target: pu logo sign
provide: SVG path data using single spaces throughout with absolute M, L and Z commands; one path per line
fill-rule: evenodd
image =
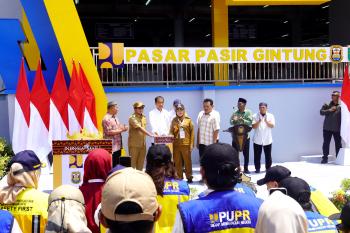
M 69 158 L 69 167 L 70 169 L 75 168 L 83 168 L 83 155 L 70 155 Z
M 234 211 L 223 211 L 212 214 L 209 214 L 210 224 L 211 222 L 210 226 L 213 228 L 222 227 L 229 227 L 227 226 L 234 227 L 249 227 L 251 224 L 250 210 L 236 210 Z
M 99 43 L 99 52 L 98 67 L 103 68 L 124 68 L 124 44 L 122 43 Z
M 213 224 L 218 221 L 218 213 L 213 213 L 215 214 L 209 214 L 211 224 Z

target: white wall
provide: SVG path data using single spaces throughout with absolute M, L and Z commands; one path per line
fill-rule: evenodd
M 108 93 L 108 99 L 117 101 L 120 107 L 119 117 L 122 123 L 127 123 L 129 115 L 133 112 L 132 103 L 136 101 L 142 101 L 146 104 L 145 111 L 147 117 L 150 110 L 154 108 L 154 96 L 161 95 L 165 97 L 165 108 L 170 110 L 173 99 L 178 98 L 182 100 L 190 117 L 195 120 L 201 108 L 203 98 L 208 97 L 213 98 L 215 107 L 221 114 L 221 128 L 225 129 L 229 127 L 229 119 L 232 113 L 232 107 L 235 106 L 239 97 L 243 97 L 248 100 L 247 107 L 254 112 L 258 111 L 258 103 L 263 101 L 268 103 L 269 111 L 275 115 L 276 121 L 276 127 L 273 131 L 274 140 L 272 154 L 274 162 L 291 161 L 298 161 L 301 155 L 322 154 L 322 131 L 323 117 L 319 115 L 319 110 L 324 103 L 330 101 L 330 92 L 340 88 L 328 87 L 317 87 L 315 88 L 293 88 L 243 89 L 230 89 L 199 91 L 170 91 L 148 92 Z M 231 139 L 228 133 L 220 132 L 220 142 L 231 143 Z M 193 161 L 198 162 L 198 151 L 194 150 L 192 157 Z M 250 162 L 253 163 L 253 148 L 251 142 L 250 155 Z M 127 132 L 123 136 L 125 145 L 127 140 Z M 331 144 L 331 153 L 334 153 L 334 144 Z M 150 140 L 148 140 L 148 145 L 150 144 Z
M 165 108 L 170 110 L 173 99 L 180 98 L 185 105 L 188 114 L 195 122 L 198 113 L 201 109 L 203 98 L 213 98 L 215 107 L 221 114 L 221 129 L 225 129 L 229 127 L 229 119 L 232 113 L 232 107 L 235 106 L 239 97 L 243 97 L 248 100 L 247 107 L 255 113 L 258 109 L 258 103 L 263 101 L 268 103 L 269 111 L 275 115 L 276 121 L 276 127 L 273 131 L 274 140 L 272 154 L 274 162 L 293 161 L 298 161 L 301 155 L 322 154 L 322 131 L 323 117 L 319 115 L 319 110 L 324 103 L 330 101 L 330 95 L 333 90 L 339 90 L 339 87 L 334 87 L 294 88 L 253 88 L 225 88 L 213 90 L 194 90 L 180 91 L 170 88 L 159 91 L 150 89 L 142 92 L 129 92 L 107 93 L 108 99 L 117 101 L 120 108 L 120 112 L 118 116 L 121 122 L 127 124 L 128 118 L 133 111 L 132 104 L 136 101 L 141 101 L 145 103 L 145 113 L 148 118 L 148 112 L 154 108 L 154 96 L 161 95 L 165 97 Z M 2 99 L 1 107 L 6 107 L 5 100 L 8 106 L 8 111 L 1 111 L 0 115 L 8 115 L 8 121 L 6 116 L 0 117 L 5 121 L 1 122 L 0 131 L 0 136 L 12 135 L 14 108 L 14 95 L 8 95 L 6 99 Z M 228 133 L 220 132 L 220 142 L 231 143 L 231 139 Z M 193 163 L 198 163 L 198 151 L 195 149 L 192 154 Z M 250 155 L 250 161 L 253 165 L 253 148 L 251 142 Z M 124 144 L 126 148 L 128 135 L 124 132 L 123 137 Z M 334 155 L 334 144 L 332 140 L 331 150 Z M 148 138 L 148 147 L 150 144 L 150 139 Z

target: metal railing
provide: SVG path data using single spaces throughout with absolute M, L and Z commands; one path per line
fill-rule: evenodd
M 151 84 L 152 85 L 158 84 L 162 85 L 183 84 L 211 84 L 224 81 L 233 84 L 250 83 L 254 82 L 258 83 L 275 82 L 333 82 L 341 80 L 343 77 L 344 63 L 335 64 L 333 63 L 239 63 L 232 63 L 223 65 L 211 64 L 127 64 L 121 69 L 98 69 L 103 85 L 114 86 L 143 85 Z M 97 65 L 98 53 L 98 48 L 91 48 L 92 53 L 95 63 Z M 225 77 L 220 79 L 215 79 L 215 77 Z

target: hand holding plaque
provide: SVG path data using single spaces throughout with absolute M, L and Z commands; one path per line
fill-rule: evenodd
M 155 136 L 154 139 L 154 144 L 169 144 L 173 143 L 174 139 L 174 136 L 172 135 L 167 135 L 165 136 Z

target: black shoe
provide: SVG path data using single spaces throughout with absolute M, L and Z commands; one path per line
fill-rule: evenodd
M 322 158 L 321 164 L 327 164 L 328 162 L 328 158 Z
M 188 183 L 193 183 L 193 180 L 192 179 L 188 179 L 187 182 Z
M 260 173 L 260 170 L 256 170 L 255 173 Z
M 244 170 L 244 172 L 242 173 L 249 174 L 250 174 L 250 171 L 248 170 Z

